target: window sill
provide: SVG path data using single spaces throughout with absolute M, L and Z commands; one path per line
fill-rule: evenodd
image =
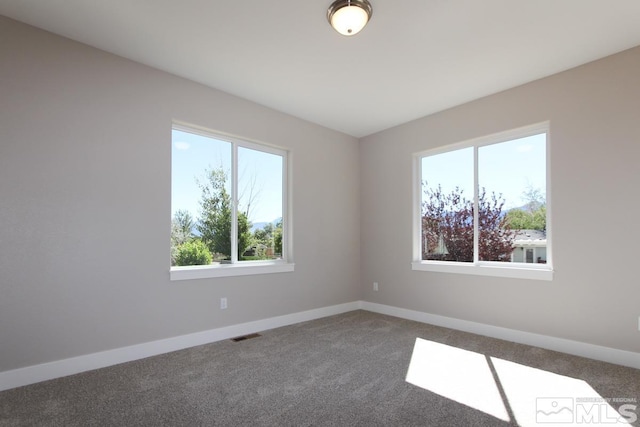
M 214 266 L 195 266 L 171 267 L 170 276 L 170 281 L 225 277 L 252 275 L 276 273 L 293 272 L 295 264 L 283 262 L 249 262 L 235 264 L 231 264 Z
M 502 277 L 523 279 L 553 281 L 553 270 L 548 267 L 543 268 L 529 267 L 525 264 L 516 267 L 512 265 L 506 266 L 491 264 L 458 263 L 430 261 L 432 262 L 418 261 L 413 261 L 411 270 L 474 275 Z

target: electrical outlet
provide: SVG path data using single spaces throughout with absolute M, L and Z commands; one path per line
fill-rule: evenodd
M 227 299 L 226 297 L 222 297 L 220 300 L 220 309 L 227 309 Z
M 378 291 L 379 289 L 379 287 L 378 282 L 373 282 L 373 289 L 374 291 Z

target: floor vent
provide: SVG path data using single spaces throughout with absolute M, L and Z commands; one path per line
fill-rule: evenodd
M 257 333 L 253 333 L 253 334 L 246 335 L 233 338 L 231 340 L 235 342 L 238 342 L 254 338 L 260 337 L 261 335 Z

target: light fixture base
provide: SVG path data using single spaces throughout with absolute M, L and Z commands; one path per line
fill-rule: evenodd
M 341 34 L 347 36 L 351 36 L 356 34 L 361 31 L 371 18 L 372 14 L 372 6 L 368 0 L 337 0 L 332 3 L 327 12 L 327 19 L 332 27 Z

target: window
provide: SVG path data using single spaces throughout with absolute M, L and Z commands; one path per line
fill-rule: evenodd
M 550 225 L 549 221 L 548 124 L 544 123 L 494 135 L 415 155 L 414 258 L 412 265 L 415 270 L 491 275 L 548 280 L 552 280 Z
M 171 247 L 171 280 L 291 271 L 293 267 L 288 243 L 290 235 L 287 207 L 287 152 L 280 149 L 181 125 L 174 125 L 172 130 Z

